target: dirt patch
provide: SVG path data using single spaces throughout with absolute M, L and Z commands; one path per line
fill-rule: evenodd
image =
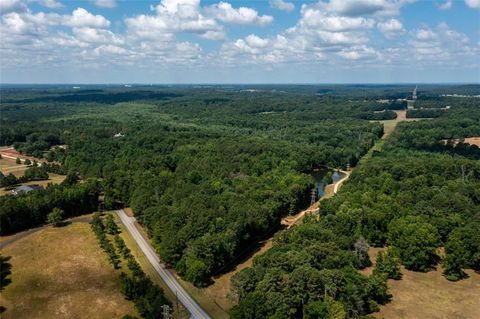
M 3 255 L 12 256 L 12 283 L 2 292 L 0 304 L 7 306 L 7 310 L 1 317 L 6 318 L 119 318 L 126 314 L 137 315 L 132 302 L 126 301 L 121 293 L 118 275 L 108 262 L 104 253 L 100 248 L 89 225 L 78 223 L 59 228 L 47 227 L 20 240 L 1 250 Z

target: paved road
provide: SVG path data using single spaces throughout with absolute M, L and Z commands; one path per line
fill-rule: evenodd
M 199 319 L 210 318 L 210 317 L 183 288 L 172 274 L 166 269 L 165 265 L 161 263 L 155 251 L 149 243 L 145 240 L 136 227 L 134 223 L 136 219 L 128 216 L 123 210 L 117 210 L 116 212 L 125 226 L 154 268 L 174 294 L 177 295 L 178 299 L 190 313 L 192 318 Z

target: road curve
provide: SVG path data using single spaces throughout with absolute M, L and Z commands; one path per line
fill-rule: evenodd
M 122 210 L 116 211 L 122 222 L 126 227 L 128 231 L 154 268 L 166 284 L 190 313 L 192 318 L 199 319 L 204 319 L 211 318 L 196 302 L 179 283 L 173 275 L 168 270 L 164 264 L 160 263 L 160 260 L 152 246 L 145 240 L 136 227 L 134 223 L 136 218 L 130 217 Z

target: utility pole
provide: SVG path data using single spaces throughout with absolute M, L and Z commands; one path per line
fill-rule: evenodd
M 310 206 L 314 205 L 316 201 L 317 186 L 316 188 L 316 186 L 312 189 L 311 194 L 311 202 Z

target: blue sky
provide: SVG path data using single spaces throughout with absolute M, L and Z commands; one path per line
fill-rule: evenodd
M 430 1 L 400 0 L 336 0 L 302 1 L 277 0 L 237 1 L 164 0 L 150 1 L 95 0 L 79 1 L 42 0 L 0 0 L 0 83 L 411 83 L 480 82 L 480 0 L 434 0 Z

